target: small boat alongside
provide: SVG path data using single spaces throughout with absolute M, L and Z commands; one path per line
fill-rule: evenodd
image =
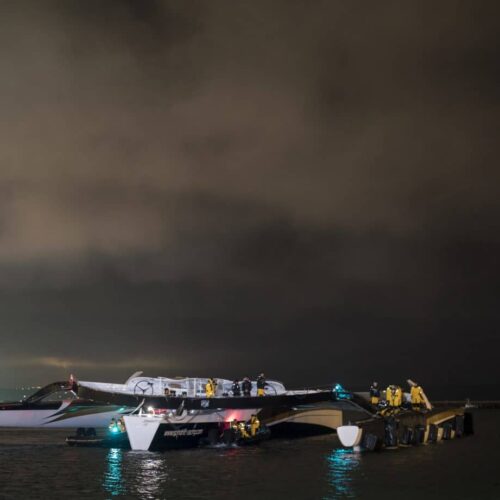
M 109 431 L 104 435 L 99 435 L 92 429 L 78 428 L 75 435 L 69 436 L 66 438 L 66 442 L 69 446 L 80 447 L 116 448 L 126 449 L 130 449 L 128 437 L 126 432 L 116 431 L 117 432 Z
M 218 440 L 208 444 L 217 444 L 221 442 L 227 446 L 237 445 L 235 446 L 246 446 L 255 445 L 267 440 L 271 438 L 271 430 L 266 426 L 261 426 L 254 435 L 249 434 L 245 436 L 235 432 L 230 429 L 225 429 L 223 433 Z

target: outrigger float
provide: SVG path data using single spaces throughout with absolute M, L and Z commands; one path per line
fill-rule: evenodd
M 92 429 L 107 428 L 112 418 L 117 419 L 135 408 L 122 405 L 116 405 L 88 400 L 76 396 L 76 384 L 66 381 L 59 381 L 45 386 L 21 401 L 0 402 L 0 427 L 35 428 L 84 428 L 88 433 Z
M 361 419 L 337 428 L 337 433 L 342 446 L 358 450 L 369 450 L 396 449 L 400 447 L 416 446 L 448 440 L 473 434 L 473 417 L 471 412 L 464 407 L 449 406 L 434 408 L 422 391 L 424 404 L 417 408 L 412 407 L 410 400 L 398 407 L 390 407 L 385 400 L 374 408 L 374 414 L 369 418 Z

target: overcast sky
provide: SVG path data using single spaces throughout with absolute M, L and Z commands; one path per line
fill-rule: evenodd
M 376 378 L 382 385 L 414 378 L 437 392 L 451 382 L 457 395 L 500 393 L 499 350 L 500 209 L 499 194 L 500 12 L 496 2 L 186 1 L 44 1 L 0 3 L 0 387 L 46 383 L 74 372 L 81 379 L 122 381 L 135 370 L 162 376 L 188 375 L 238 377 L 261 372 L 295 386 L 342 381 L 347 387 L 362 388 Z

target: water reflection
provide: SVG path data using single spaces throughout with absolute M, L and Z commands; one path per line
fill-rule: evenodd
M 119 495 L 125 492 L 125 487 L 123 483 L 122 472 L 123 450 L 115 448 L 111 448 L 106 456 L 107 468 L 104 477 L 103 488 L 113 496 Z
M 354 497 L 353 484 L 353 472 L 360 464 L 361 454 L 350 450 L 340 448 L 334 450 L 326 457 L 328 465 L 329 477 L 329 484 L 333 491 L 325 498 L 330 499 Z
M 138 464 L 138 472 L 135 479 L 136 485 L 136 490 L 140 498 L 157 498 L 161 495 L 163 486 L 168 476 L 166 462 L 162 455 L 150 457 L 143 457 Z

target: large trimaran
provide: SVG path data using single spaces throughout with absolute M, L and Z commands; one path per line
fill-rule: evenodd
M 347 413 L 364 413 L 364 409 L 350 401 L 344 401 L 332 387 L 317 389 L 287 390 L 280 381 L 267 380 L 266 395 L 259 397 L 256 393 L 256 383 L 252 382 L 251 396 L 234 396 L 231 391 L 232 381 L 218 378 L 215 396 L 208 399 L 204 391 L 208 378 L 187 378 L 145 377 L 138 371 L 123 384 L 84 381 L 56 382 L 41 389 L 21 402 L 9 403 L 0 403 L 0 426 L 65 428 L 106 428 L 112 418 L 124 417 L 125 425 L 132 449 L 145 450 L 155 450 L 197 445 L 235 419 L 246 423 L 254 413 L 277 435 L 285 433 L 304 434 L 332 432 L 342 424 Z

